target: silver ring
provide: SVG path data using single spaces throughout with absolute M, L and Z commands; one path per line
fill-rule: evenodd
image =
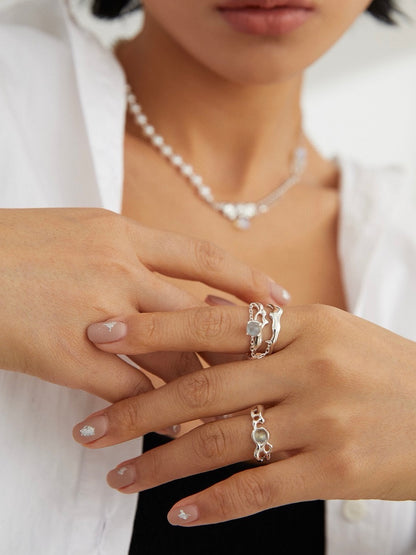
M 262 303 L 252 302 L 249 306 L 249 318 L 246 329 L 246 334 L 250 336 L 250 358 L 258 358 L 257 351 L 263 342 L 263 328 L 269 324 L 266 311 Z
M 253 429 L 251 435 L 252 439 L 255 444 L 254 457 L 258 462 L 262 462 L 270 460 L 273 447 L 269 441 L 270 437 L 270 433 L 264 425 L 265 420 L 262 414 L 262 406 L 257 404 L 251 411 L 252 425 Z
M 250 343 L 249 356 L 253 359 L 259 359 L 263 358 L 272 352 L 273 348 L 277 341 L 281 327 L 280 321 L 283 310 L 281 307 L 275 305 L 269 304 L 267 306 L 272 327 L 271 338 L 265 341 L 266 346 L 263 352 L 257 352 L 263 341 L 263 330 L 269 323 L 268 315 L 262 303 L 254 302 L 249 305 L 249 318 L 246 330 L 246 334 L 250 336 Z

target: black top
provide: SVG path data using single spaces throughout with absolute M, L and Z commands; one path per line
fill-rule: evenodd
M 187 478 L 182 479 L 151 489 L 140 494 L 129 555 L 276 555 L 323 555 L 325 551 L 324 501 L 298 503 L 265 511 L 252 516 L 220 524 L 200 526 L 190 528 L 171 526 L 165 517 L 173 504 L 185 497 L 208 487 L 216 482 L 223 480 L 234 473 L 248 466 L 239 464 Z M 171 440 L 157 434 L 148 434 L 144 440 L 144 452 Z

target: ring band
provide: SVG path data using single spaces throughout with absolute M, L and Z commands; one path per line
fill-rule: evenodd
M 252 302 L 249 306 L 249 318 L 246 329 L 246 334 L 250 336 L 250 358 L 259 358 L 259 355 L 256 354 L 258 349 L 264 341 L 262 336 L 264 327 L 269 324 L 266 311 L 262 303 Z
M 258 462 L 262 462 L 270 460 L 273 447 L 269 441 L 270 437 L 270 433 L 264 425 L 265 420 L 262 414 L 262 407 L 258 405 L 251 410 L 252 425 L 253 429 L 251 435 L 252 439 L 255 444 L 254 457 Z
M 250 343 L 249 356 L 253 359 L 259 359 L 263 358 L 272 352 L 273 347 L 276 343 L 280 332 L 281 326 L 280 321 L 283 310 L 281 307 L 270 304 L 266 305 L 269 310 L 270 322 L 263 304 L 256 302 L 254 302 L 249 305 L 249 319 L 247 323 L 246 334 L 250 336 Z M 263 341 L 263 329 L 271 322 L 272 330 L 270 339 L 265 341 L 266 346 L 264 352 L 257 352 Z

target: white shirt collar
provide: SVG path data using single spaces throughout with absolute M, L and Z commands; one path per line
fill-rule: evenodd
M 65 17 L 73 57 L 81 107 L 84 117 L 87 134 L 91 150 L 91 155 L 102 202 L 103 208 L 121 210 L 122 200 L 123 170 L 123 152 L 125 117 L 125 79 L 122 69 L 111 52 L 106 50 L 98 43 L 96 39 L 80 28 L 67 16 Z

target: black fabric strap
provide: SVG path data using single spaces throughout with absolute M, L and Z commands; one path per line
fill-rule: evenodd
M 234 465 L 229 467 L 172 482 L 155 488 L 140 494 L 129 555 L 258 555 L 278 554 L 283 555 L 323 555 L 325 551 L 324 502 L 318 501 L 299 503 L 273 509 L 245 518 L 215 525 L 210 525 L 191 528 L 173 527 L 167 522 L 166 515 L 172 505 L 182 498 L 208 487 L 214 483 L 222 480 L 248 466 L 242 465 Z M 148 434 L 144 440 L 144 450 L 149 450 L 170 441 L 159 434 Z

